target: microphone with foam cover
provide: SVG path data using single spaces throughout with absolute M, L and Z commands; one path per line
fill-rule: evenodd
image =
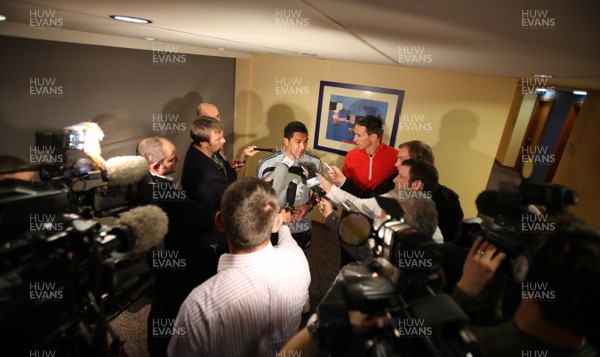
M 149 163 L 143 156 L 117 156 L 107 160 L 105 164 L 105 175 L 109 186 L 124 186 L 138 183 L 149 173 Z
M 279 197 L 286 188 L 285 182 L 287 178 L 288 172 L 288 167 L 284 164 L 278 164 L 275 168 L 271 176 L 273 178 L 272 182 L 272 186 L 275 191 Z
M 121 214 L 116 222 L 122 226 L 126 226 L 131 233 L 128 238 L 129 242 L 129 249 L 136 254 L 148 251 L 162 242 L 168 231 L 168 218 L 165 212 L 157 206 L 151 205 L 147 205 L 134 208 Z M 114 228 L 115 232 L 111 231 L 113 234 L 117 231 Z

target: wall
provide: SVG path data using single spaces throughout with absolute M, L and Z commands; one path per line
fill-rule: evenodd
M 178 53 L 176 47 L 154 46 L 149 42 L 146 50 L 128 49 L 6 37 L 0 36 L 2 79 L 0 88 L 0 153 L 15 155 L 25 159 L 29 158 L 30 147 L 34 145 L 34 133 L 41 130 L 55 130 L 84 121 L 92 120 L 99 123 L 106 135 L 102 143 L 103 155 L 106 159 L 118 155 L 133 155 L 139 138 L 149 134 L 163 134 L 175 142 L 182 156 L 190 142 L 189 125 L 194 118 L 196 105 L 204 100 L 215 102 L 220 107 L 228 139 L 232 144 L 235 63 L 233 59 Z
M 600 131 L 600 93 L 588 91 L 585 102 L 578 115 L 554 178 L 553 183 L 565 185 L 576 190 L 579 197 L 579 203 L 568 210 L 584 220 L 589 224 L 600 228 L 600 211 L 597 206 L 600 201 L 600 190 L 598 184 L 598 177 L 600 177 L 600 141 L 597 136 Z
M 283 144 L 283 128 L 289 121 L 296 120 L 304 122 L 310 130 L 309 137 L 312 142 L 316 123 L 316 113 L 320 80 L 405 90 L 405 97 L 401 115 L 404 121 L 416 116 L 422 118 L 424 123 L 429 123 L 430 130 L 399 131 L 396 140 L 397 144 L 409 140 L 421 140 L 431 145 L 436 156 L 436 165 L 440 173 L 440 181 L 460 194 L 466 217 L 477 215 L 474 199 L 485 188 L 512 100 L 516 82 L 515 78 L 465 74 L 429 70 L 311 59 L 289 58 L 271 55 L 256 55 L 249 59 L 237 59 L 236 64 L 236 84 L 235 151 L 248 144 L 270 147 Z M 341 167 L 344 158 L 340 155 L 314 150 L 323 160 Z M 267 154 L 261 153 L 250 160 L 243 175 L 254 175 L 257 162 Z M 293 87 L 296 94 L 283 94 L 291 91 L 287 87 Z

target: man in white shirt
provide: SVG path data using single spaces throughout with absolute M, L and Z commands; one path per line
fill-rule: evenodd
M 217 274 L 193 290 L 184 302 L 175 321 L 175 327 L 180 333 L 172 337 L 168 349 L 169 356 L 274 356 L 287 340 L 296 333 L 300 325 L 303 306 L 308 300 L 308 287 L 310 283 L 310 273 L 306 257 L 291 235 L 288 227 L 284 225 L 277 196 L 269 183 L 257 178 L 249 177 L 237 181 L 228 187 L 222 198 L 221 209 L 216 216 L 217 228 L 223 230 L 227 237 L 230 253 L 220 257 Z M 271 245 L 270 234 L 279 230 L 279 243 L 275 248 Z

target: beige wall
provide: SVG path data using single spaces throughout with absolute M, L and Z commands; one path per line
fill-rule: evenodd
M 405 96 L 401 115 L 421 115 L 426 123 L 431 123 L 431 131 L 409 131 L 399 132 L 396 139 L 396 146 L 403 141 L 419 139 L 433 146 L 441 182 L 453 189 L 460 195 L 466 217 L 475 216 L 477 212 L 474 203 L 476 196 L 485 188 L 513 98 L 516 84 L 516 78 L 465 74 L 429 70 L 311 59 L 289 58 L 271 55 L 256 55 L 249 59 L 237 60 L 236 73 L 236 85 L 235 148 L 237 154 L 247 143 L 265 147 L 282 146 L 283 128 L 288 121 L 297 120 L 304 122 L 310 130 L 309 136 L 312 142 L 316 123 L 316 112 L 321 80 L 405 90 Z M 277 92 L 277 80 L 294 79 L 294 87 L 301 87 L 298 95 L 283 95 Z M 323 160 L 341 167 L 344 158 L 340 155 L 314 150 Z M 267 154 L 261 153 L 249 160 L 244 176 L 255 175 L 256 162 Z
M 578 115 L 555 175 L 553 183 L 565 185 L 576 190 L 579 196 L 579 203 L 568 210 L 584 220 L 589 224 L 600 228 L 600 212 L 598 208 L 600 200 L 599 178 L 600 174 L 600 140 L 597 139 L 600 132 L 600 92 L 589 92 Z

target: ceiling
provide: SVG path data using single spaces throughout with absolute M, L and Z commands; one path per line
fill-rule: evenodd
M 461 72 L 516 77 L 518 81 L 538 73 L 556 76 L 546 84 L 571 89 L 600 90 L 600 4 L 599 0 L 503 1 L 469 0 L 370 0 L 180 0 L 2 0 L 0 14 L 8 18 L 0 24 L 0 34 L 12 36 L 149 49 L 158 44 L 178 46 L 180 52 L 244 58 L 252 54 L 273 54 Z M 147 25 L 123 23 L 112 20 L 108 15 L 128 15 L 149 19 L 153 23 Z

